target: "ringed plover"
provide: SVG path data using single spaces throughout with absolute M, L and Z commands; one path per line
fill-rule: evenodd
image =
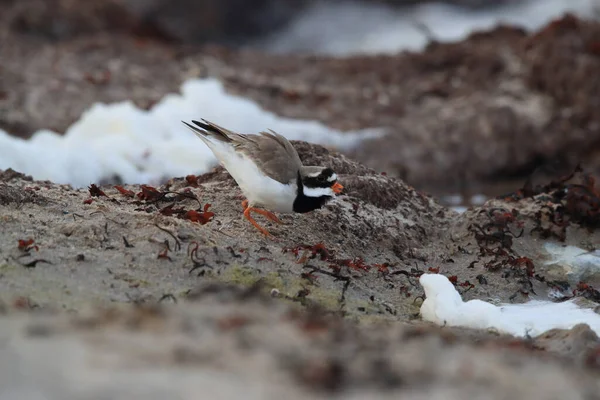
M 257 207 L 265 208 L 282 213 L 306 213 L 320 208 L 342 191 L 343 186 L 337 182 L 337 175 L 331 168 L 320 166 L 304 166 L 292 144 L 283 136 L 271 130 L 257 134 L 239 134 L 228 130 L 202 118 L 202 122 L 191 120 L 194 125 L 181 121 L 187 126 L 208 146 L 224 168 L 229 172 L 241 189 L 246 198 L 242 203 L 244 217 L 266 236 L 271 234 L 253 219 L 250 213 L 255 212 L 262 215 L 275 222 L 282 223 L 272 212 Z

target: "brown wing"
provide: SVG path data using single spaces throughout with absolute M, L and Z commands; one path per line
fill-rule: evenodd
M 205 131 L 202 131 L 186 123 L 195 133 L 213 137 L 217 139 L 231 144 L 236 150 L 245 154 L 252 158 L 264 174 L 282 183 L 287 183 L 296 179 L 299 169 L 303 166 L 297 152 L 289 141 L 283 136 L 272 131 L 268 132 L 260 132 L 258 135 L 254 134 L 239 134 L 228 130 L 208 121 L 203 119 L 203 122 L 191 121 Z

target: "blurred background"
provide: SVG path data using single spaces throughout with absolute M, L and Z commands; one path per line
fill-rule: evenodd
M 41 129 L 63 134 L 93 103 L 129 101 L 147 111 L 167 94 L 177 92 L 187 79 L 213 77 L 221 81 L 229 93 L 248 98 L 281 117 L 315 120 L 341 132 L 375 128 L 385 128 L 386 136 L 371 139 L 345 152 L 377 170 L 403 178 L 410 184 L 457 204 L 514 190 L 532 175 L 541 180 L 559 176 L 580 162 L 597 171 L 600 137 L 600 37 L 600 0 L 450 0 L 446 1 L 402 0 L 87 0 L 0 0 L 0 128 L 10 136 L 28 138 Z
M 570 11 L 588 18 L 600 9 L 596 0 L 360 0 L 199 0 L 92 0 L 88 1 L 66 0 L 0 0 L 4 28 L 53 40 L 61 40 L 101 32 L 119 32 L 150 37 L 176 43 L 201 44 L 209 43 L 226 45 L 236 48 L 245 47 L 284 53 L 296 52 L 319 53 L 342 55 L 361 53 L 395 52 L 407 48 L 419 50 L 429 37 L 455 41 L 476 29 L 488 29 L 499 23 L 513 24 L 529 29 L 537 29 L 551 19 Z

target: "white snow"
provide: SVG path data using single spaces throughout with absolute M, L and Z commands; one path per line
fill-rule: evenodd
M 283 30 L 260 44 L 265 49 L 276 52 L 289 52 L 302 51 L 343 56 L 358 54 L 395 53 L 404 50 L 421 50 L 427 43 L 428 39 L 422 27 L 426 26 L 436 40 L 447 42 L 461 40 L 474 31 L 492 28 L 498 24 L 517 25 L 531 31 L 538 29 L 552 19 L 570 12 L 585 18 L 597 18 L 600 13 L 600 0 L 524 0 L 478 10 L 470 10 L 463 7 L 441 3 L 428 3 L 400 8 L 387 6 L 376 2 L 317 2 Z
M 203 118 L 240 133 L 257 133 L 269 128 L 292 140 L 302 140 L 347 150 L 366 138 L 375 137 L 385 134 L 382 129 L 371 129 L 355 132 L 338 132 L 316 121 L 282 118 L 261 108 L 251 100 L 226 93 L 221 82 L 214 79 L 196 79 L 185 82 L 181 88 L 181 94 L 169 94 L 148 111 L 138 109 L 131 101 L 112 104 L 94 104 L 62 135 L 46 130 L 36 132 L 29 141 L 9 136 L 7 132 L 0 130 L 0 169 L 11 168 L 39 179 L 81 187 L 117 176 L 127 183 L 155 183 L 163 178 L 204 173 L 217 164 L 212 152 L 180 121 Z
M 523 304 L 508 304 L 497 306 L 481 300 L 472 300 L 464 302 L 452 283 L 445 276 L 438 274 L 423 274 L 418 280 L 425 291 L 426 298 L 421 307 L 420 312 L 423 320 L 443 326 L 450 326 L 480 329 L 493 329 L 499 332 L 519 337 L 529 336 L 534 337 L 552 329 L 569 329 L 580 323 L 585 323 L 600 336 L 600 316 L 590 309 L 581 308 L 571 300 L 560 303 L 541 301 L 533 301 Z

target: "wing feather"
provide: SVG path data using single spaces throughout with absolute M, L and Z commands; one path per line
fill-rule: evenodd
M 263 173 L 268 176 L 282 183 L 288 183 L 296 180 L 298 172 L 302 166 L 302 163 L 297 152 L 291 143 L 283 136 L 271 130 L 257 134 L 239 134 L 226 129 L 202 118 L 202 122 L 193 120 L 192 122 L 202 129 L 184 122 L 192 131 L 204 141 L 210 137 L 230 144 L 238 151 L 252 158 Z

